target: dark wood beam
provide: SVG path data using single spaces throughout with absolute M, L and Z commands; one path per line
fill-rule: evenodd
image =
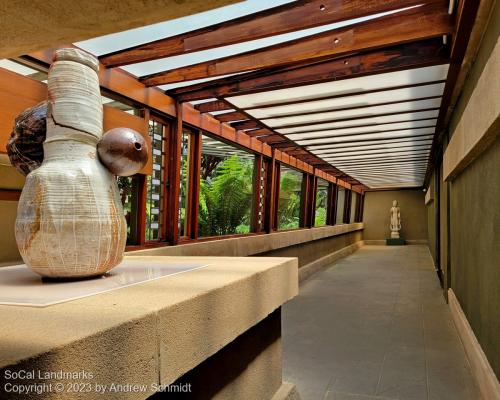
M 195 105 L 195 109 L 196 109 L 202 113 L 220 111 L 229 110 L 232 108 L 229 104 L 224 101 L 220 100 L 214 100 L 216 101 L 211 101 Z
M 169 95 L 176 97 L 181 101 L 191 101 L 216 97 L 227 97 L 305 85 L 391 72 L 412 68 L 443 64 L 449 61 L 447 54 L 448 49 L 443 46 L 441 39 L 431 39 L 424 41 L 411 43 L 384 49 L 371 50 L 364 53 L 342 57 L 337 59 L 318 62 L 298 67 L 284 67 L 238 75 L 238 80 L 230 77 L 212 81 L 210 83 L 194 85 L 168 91 Z M 285 101 L 278 103 L 260 106 L 252 108 L 264 108 L 298 103 L 299 101 Z M 304 102 L 334 98 L 338 96 L 328 96 L 300 101 Z M 426 82 L 414 86 L 418 86 L 445 82 L 444 80 L 436 82 Z M 385 90 L 397 89 L 402 87 L 391 87 Z M 342 97 L 354 94 L 343 94 Z
M 230 112 L 222 114 L 219 114 L 215 116 L 214 117 L 221 122 L 228 122 L 242 120 L 247 120 L 248 116 L 238 111 L 234 111 L 236 112 Z
M 404 43 L 441 36 L 452 32 L 453 24 L 447 10 L 447 0 L 435 4 L 421 6 L 405 11 L 318 34 L 253 51 L 152 74 L 139 78 L 147 87 L 198 79 L 202 79 L 252 70 L 267 68 L 309 60 L 319 59 L 327 57 L 344 55 L 348 53 Z
M 405 7 L 420 4 L 424 1 L 412 0 L 372 0 L 368 2 L 361 0 L 315 0 L 309 1 L 294 2 L 213 25 L 177 35 L 106 54 L 99 57 L 101 63 L 108 67 L 115 67 L 184 54 L 286 33 L 299 30 L 370 15 Z
M 237 130 L 241 130 L 252 129 L 261 128 L 262 126 L 260 123 L 254 120 L 245 120 L 247 121 L 236 122 L 231 124 L 232 127 Z
M 263 129 L 258 129 L 247 131 L 245 133 L 250 136 L 253 137 L 269 135 L 274 134 L 272 131 L 266 128 L 261 128 Z

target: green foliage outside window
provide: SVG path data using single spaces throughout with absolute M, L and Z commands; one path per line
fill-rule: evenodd
M 299 227 L 300 217 L 301 194 L 302 180 L 302 174 L 299 173 L 282 166 L 280 176 L 280 187 L 278 209 L 278 229 L 281 230 L 294 229 Z
M 202 171 L 200 181 L 199 236 L 216 236 L 250 232 L 250 217 L 252 201 L 253 177 L 253 170 L 254 164 L 253 160 L 240 158 L 236 155 L 225 158 L 202 154 Z
M 328 182 L 318 178 L 318 184 L 316 192 L 316 200 L 315 217 L 314 226 L 321 226 L 326 224 L 327 203 L 328 199 Z

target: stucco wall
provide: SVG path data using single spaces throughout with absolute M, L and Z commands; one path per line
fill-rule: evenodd
M 393 200 L 397 200 L 400 206 L 402 223 L 401 233 L 401 237 L 407 240 L 425 240 L 427 237 L 427 219 L 426 210 L 424 202 L 425 193 L 421 190 L 409 190 L 380 191 L 368 192 L 365 195 L 365 202 L 363 218 L 364 226 L 363 240 L 383 240 L 390 237 L 389 221 L 390 219 L 389 213 Z
M 500 138 L 487 151 L 452 182 L 450 195 L 451 209 L 450 221 L 451 261 L 451 281 L 452 287 L 476 336 L 496 374 L 500 377 L 500 210 Z
M 450 207 L 449 212 L 449 270 L 451 286 L 466 316 L 471 327 L 496 375 L 500 378 L 500 190 L 500 136 L 495 132 L 497 136 L 474 161 L 449 182 Z M 463 92 L 452 117 L 449 133 L 453 141 L 454 135 L 462 134 L 477 137 L 485 133 L 481 118 L 482 114 L 471 110 L 479 109 L 487 114 L 492 112 L 484 109 L 497 107 L 498 97 L 498 87 L 487 73 L 499 74 L 498 70 L 495 66 L 500 55 L 499 34 L 500 3 L 497 2 L 474 63 L 467 79 Z M 467 125 L 468 131 L 460 131 L 460 120 L 478 120 L 477 124 L 471 123 Z

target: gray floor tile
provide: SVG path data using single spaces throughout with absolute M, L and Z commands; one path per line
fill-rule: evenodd
M 382 246 L 367 246 L 316 275 L 301 286 L 299 296 L 283 307 L 284 380 L 296 383 L 303 400 L 436 400 L 440 399 L 477 400 L 478 394 L 460 341 L 441 291 L 428 250 L 425 246 L 386 247 Z

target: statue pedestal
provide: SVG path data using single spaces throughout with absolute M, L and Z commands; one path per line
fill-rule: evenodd
M 386 245 L 390 246 L 393 245 L 405 245 L 406 243 L 405 239 L 401 238 L 387 238 L 386 241 Z

